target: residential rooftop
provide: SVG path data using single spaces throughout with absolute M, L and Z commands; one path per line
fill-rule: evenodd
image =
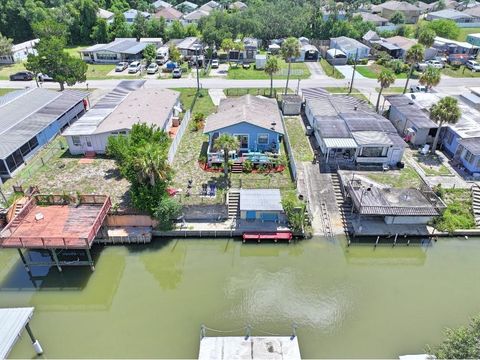
M 438 128 L 435 122 L 432 121 L 429 117 L 428 112 L 426 112 L 416 103 L 412 100 L 411 96 L 407 95 L 402 95 L 389 95 L 385 97 L 389 103 L 397 108 L 409 121 L 411 123 L 418 128 Z
M 141 42 L 136 40 L 135 38 L 118 38 L 113 41 L 109 43 L 105 44 L 96 44 L 80 51 L 82 53 L 89 53 L 93 52 L 106 51 L 118 53 L 129 54 L 136 54 L 144 50 L 149 43 L 146 41 Z
M 404 50 L 405 51 L 409 50 L 411 47 L 417 44 L 417 40 L 408 38 L 401 36 L 394 36 L 389 38 L 384 39 L 384 42 L 387 42 L 392 44 Z
M 281 195 L 279 189 L 240 189 L 240 211 L 283 211 L 283 208 L 281 204 Z
M 390 10 L 395 11 L 420 11 L 420 8 L 414 5 L 409 3 L 406 1 L 388 1 L 386 2 L 377 6 Z
M 354 51 L 359 48 L 366 48 L 368 49 L 369 47 L 362 43 L 354 39 L 348 37 L 342 36 L 341 37 L 333 38 L 330 40 L 335 40 L 336 44 L 338 44 L 342 50 L 349 52 Z
M 180 19 L 183 15 L 183 13 L 172 7 L 163 7 L 153 15 L 157 18 L 162 18 L 162 17 L 167 20 L 173 20 Z

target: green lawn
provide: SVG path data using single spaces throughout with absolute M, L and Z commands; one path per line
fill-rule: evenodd
M 2 96 L 8 93 L 16 90 L 20 90 L 21 89 L 5 88 L 0 88 L 0 96 Z
M 20 62 L 18 63 L 6 65 L 0 65 L 0 80 L 8 80 L 10 75 L 20 71 L 24 71 L 25 70 L 24 63 Z
M 440 196 L 446 204 L 447 208 L 441 216 L 435 222 L 435 227 L 440 230 L 450 232 L 459 229 L 471 229 L 475 228 L 475 220 L 473 214 L 472 197 L 469 189 L 443 189 L 443 188 L 438 191 Z
M 386 95 L 389 94 L 399 94 L 403 93 L 403 87 L 391 87 L 384 89 L 382 92 L 382 94 Z M 380 87 L 376 87 L 375 89 L 378 93 L 380 91 Z
M 109 78 L 114 79 L 118 79 L 122 77 L 112 76 L 107 76 L 107 74 L 115 68 L 115 64 L 88 64 L 87 76 L 87 80 L 99 80 Z
M 458 41 L 466 41 L 466 39 L 468 34 L 476 33 L 480 33 L 480 27 L 475 27 L 477 28 L 460 28 L 460 33 L 458 37 L 457 38 Z
M 473 72 L 469 69 L 464 66 L 455 67 L 449 66 L 451 65 L 446 65 L 444 69 L 442 71 L 443 74 L 452 77 L 463 78 L 467 78 L 480 77 L 480 72 Z
M 81 58 L 80 57 L 79 51 L 88 47 L 92 45 L 79 45 L 77 46 L 69 46 L 64 49 L 64 50 L 72 56 L 77 58 Z
M 227 78 L 230 79 L 242 80 L 255 79 L 270 79 L 270 76 L 262 70 L 256 70 L 252 64 L 249 69 L 244 69 L 239 63 L 238 67 L 233 65 L 229 68 Z M 291 63 L 291 74 L 290 79 L 306 79 L 310 77 L 310 71 L 304 63 Z M 288 64 L 284 60 L 280 59 L 280 72 L 273 76 L 276 79 L 287 79 L 287 74 Z
M 377 64 L 371 64 L 373 65 L 364 66 L 364 65 L 356 67 L 357 72 L 364 76 L 365 77 L 370 78 L 377 79 L 378 75 L 381 71 L 385 69 L 385 67 Z M 408 74 L 406 73 L 401 73 L 399 74 L 395 74 L 396 78 L 399 79 L 406 79 Z M 412 77 L 413 78 L 417 77 L 416 76 L 415 71 Z
M 306 135 L 305 134 L 305 129 L 303 125 L 302 120 L 300 116 L 294 117 L 285 117 L 285 122 L 286 128 L 294 156 L 296 161 L 300 161 L 300 162 L 313 160 L 313 153 L 310 144 Z
M 441 158 L 436 155 L 429 154 L 425 155 L 415 152 L 413 156 L 415 160 L 422 169 L 427 176 L 448 176 L 452 175 L 448 167 L 443 164 L 443 158 Z
M 421 179 L 417 173 L 413 168 L 406 164 L 404 169 L 399 170 L 395 170 L 383 172 L 374 172 L 362 173 L 362 175 L 367 177 L 376 182 L 398 188 L 418 188 L 422 183 Z
M 197 112 L 205 114 L 207 116 L 215 111 L 215 106 L 211 100 L 210 96 L 208 94 L 208 90 L 204 89 L 201 89 L 196 101 L 195 106 L 192 113 L 197 113 Z M 175 90 L 181 92 L 180 98 L 183 108 L 187 110 L 191 108 L 196 95 L 196 88 L 176 88 L 172 90 Z
M 336 79 L 344 79 L 344 75 L 338 71 L 336 71 L 334 67 L 324 59 L 323 58 L 320 60 L 320 64 L 322 68 L 326 75 L 332 77 Z

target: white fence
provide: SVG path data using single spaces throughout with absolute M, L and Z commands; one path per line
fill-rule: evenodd
M 296 164 L 288 135 L 287 128 L 284 119 L 283 114 L 281 114 L 281 119 L 283 127 L 285 132 L 284 137 L 284 141 L 287 154 L 288 161 L 292 177 L 295 183 L 296 183 L 297 179 L 297 169 Z
M 171 165 L 172 164 L 179 145 L 182 138 L 189 124 L 191 116 L 191 113 L 189 109 L 185 114 L 182 121 L 177 133 L 170 147 L 168 154 L 168 161 Z

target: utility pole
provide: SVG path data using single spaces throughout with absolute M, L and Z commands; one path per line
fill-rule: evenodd
M 195 47 L 196 51 L 196 66 L 197 84 L 197 94 L 200 90 L 199 73 L 199 64 L 198 60 L 199 54 L 198 56 L 200 46 L 198 43 Z
M 358 49 L 357 47 L 355 57 L 353 70 L 352 75 L 352 77 L 349 90 L 349 95 L 352 91 L 354 80 L 356 69 L 358 54 Z

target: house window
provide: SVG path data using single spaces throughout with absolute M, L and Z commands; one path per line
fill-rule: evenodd
M 451 145 L 453 141 L 453 139 L 454 137 L 452 132 L 450 131 L 448 131 L 445 137 L 445 140 L 448 145 Z
M 123 130 L 119 131 L 115 131 L 111 132 L 111 135 L 127 135 L 127 131 Z
M 244 149 L 248 148 L 248 135 L 235 135 L 238 139 L 239 140 L 240 148 Z
M 81 141 L 79 136 L 72 136 L 72 142 L 74 146 L 81 146 Z
M 97 53 L 97 59 L 100 60 L 115 60 L 117 59 L 117 55 L 113 53 Z
M 269 139 L 269 135 L 267 134 L 258 134 L 257 141 L 258 145 L 259 144 L 265 145 L 268 144 Z
M 368 157 L 372 158 L 377 157 L 386 157 L 389 150 L 385 147 L 365 147 L 361 149 L 360 156 L 363 157 Z
M 468 150 L 467 149 L 464 156 L 465 162 L 466 160 L 469 164 L 473 164 L 473 161 L 475 156 Z

